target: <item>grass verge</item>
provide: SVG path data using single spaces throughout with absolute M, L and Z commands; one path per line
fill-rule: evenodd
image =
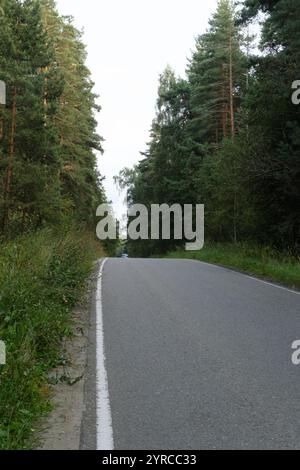
M 300 288 L 300 260 L 294 257 L 277 252 L 267 247 L 252 246 L 247 244 L 235 244 L 207 243 L 202 251 L 190 252 L 182 250 L 169 253 L 166 258 L 193 259 L 221 265 L 239 270 L 246 273 L 284 284 L 291 287 Z
M 99 245 L 89 234 L 77 234 L 57 235 L 49 231 L 43 231 L 2 245 L 0 255 L 0 339 L 6 343 L 7 364 L 0 366 L 0 449 L 27 449 L 32 447 L 32 438 L 34 434 L 34 426 L 37 420 L 51 409 L 48 386 L 47 373 L 50 369 L 60 364 L 62 339 L 71 332 L 71 313 L 74 306 L 83 294 L 86 280 L 91 272 L 93 260 L 101 256 Z

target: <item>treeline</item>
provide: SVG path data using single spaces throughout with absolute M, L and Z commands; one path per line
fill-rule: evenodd
M 294 254 L 300 252 L 300 107 L 292 103 L 292 83 L 299 78 L 300 64 L 300 25 L 299 2 L 295 0 L 245 0 L 237 12 L 230 0 L 220 0 L 216 11 L 210 20 L 208 31 L 197 38 L 195 49 L 187 66 L 185 79 L 177 78 L 169 66 L 160 77 L 156 114 L 151 131 L 151 139 L 140 163 L 133 169 L 124 169 L 117 179 L 120 186 L 128 189 L 129 204 L 136 203 L 150 204 L 205 203 L 206 223 L 206 239 L 221 242 L 237 242 L 242 241 L 275 247 L 281 250 L 288 250 Z M 179 242 L 161 240 L 129 243 L 131 254 L 144 255 L 162 253 L 174 248 Z M 249 25 L 259 17 L 263 23 L 260 45 L 261 53 L 255 54 Z
M 97 171 L 95 151 L 102 151 L 100 138 L 96 131 L 95 113 L 98 109 L 89 70 L 85 65 L 86 53 L 80 32 L 74 27 L 71 17 L 63 17 L 58 14 L 54 0 L 0 0 L 0 80 L 6 83 L 7 97 L 6 106 L 0 106 L 0 236 L 7 238 L 45 226 L 75 222 L 85 225 L 94 224 L 95 207 L 105 199 L 100 176 Z
M 54 0 L 0 0 L 0 80 L 6 84 L 6 105 L 0 104 L 0 244 L 0 338 L 6 345 L 6 365 L 0 365 L 0 449 L 26 449 L 39 447 L 33 430 L 39 428 L 42 417 L 51 409 L 48 371 L 68 361 L 62 346 L 62 340 L 73 333 L 72 313 L 75 305 L 82 300 L 86 290 L 86 280 L 92 272 L 94 260 L 104 255 L 100 244 L 94 240 L 96 206 L 106 199 L 96 165 L 96 151 L 101 151 L 101 138 L 97 135 L 95 115 L 98 109 L 89 70 L 85 66 L 86 54 L 80 32 L 73 26 L 72 19 L 58 15 Z

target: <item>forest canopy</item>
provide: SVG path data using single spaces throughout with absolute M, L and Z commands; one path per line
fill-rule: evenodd
M 247 0 L 239 3 L 239 9 L 229 0 L 220 0 L 216 11 L 210 19 L 208 30 L 197 38 L 193 53 L 187 65 L 185 78 L 179 78 L 169 66 L 160 74 L 156 115 L 153 121 L 150 140 L 139 164 L 132 169 L 125 168 L 117 178 L 119 185 L 128 190 L 128 203 L 159 204 L 205 204 L 206 228 L 206 239 L 219 242 L 247 242 L 270 246 L 296 254 L 300 253 L 300 107 L 292 101 L 293 83 L 300 79 L 300 19 L 298 2 L 291 0 Z M 165 252 L 176 247 L 173 240 L 128 243 L 132 254 L 145 255 Z M 258 17 L 262 23 L 260 51 L 255 53 L 249 27 Z
M 102 152 L 101 137 L 97 134 L 95 113 L 99 111 L 89 70 L 86 66 L 86 51 L 82 41 L 82 33 L 75 28 L 71 17 L 63 17 L 58 14 L 54 0 L 0 0 L 0 80 L 6 84 L 6 106 L 0 106 L 0 235 L 10 237 L 48 225 L 55 225 L 74 221 L 84 225 L 94 224 L 96 207 L 105 199 L 96 163 L 96 152 Z

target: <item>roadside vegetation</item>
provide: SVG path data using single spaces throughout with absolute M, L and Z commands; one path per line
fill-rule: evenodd
M 7 344 L 7 364 L 0 367 L 0 449 L 16 449 L 31 448 L 33 432 L 37 421 L 50 407 L 47 372 L 60 363 L 62 339 L 71 332 L 71 309 L 80 300 L 94 260 L 102 255 L 100 244 L 94 241 L 96 207 L 105 201 L 102 178 L 97 168 L 97 155 L 102 153 L 101 138 L 97 132 L 96 112 L 100 110 L 86 63 L 86 51 L 82 41 L 82 33 L 75 28 L 71 17 L 59 16 L 54 0 L 0 0 L 0 80 L 6 84 L 6 98 L 0 105 L 0 339 Z
M 159 82 L 156 111 L 149 141 L 142 155 L 143 159 L 132 169 L 124 168 L 116 179 L 121 189 L 127 189 L 129 204 L 144 204 L 149 209 L 152 204 L 205 204 L 205 238 L 216 243 L 198 256 L 208 256 L 211 261 L 221 262 L 293 283 L 297 269 L 293 261 L 281 262 L 286 256 L 278 254 L 287 252 L 296 257 L 300 255 L 300 105 L 292 98 L 294 82 L 299 79 L 300 61 L 300 29 L 299 2 L 292 0 L 246 0 L 239 2 L 219 0 L 216 10 L 210 19 L 207 30 L 197 37 L 193 51 L 188 61 L 185 76 L 180 78 L 169 66 L 162 72 Z M 142 256 L 163 255 L 177 248 L 178 240 L 129 241 L 127 245 L 130 256 Z M 259 246 L 272 246 L 276 256 L 264 256 L 271 250 Z M 259 40 L 260 53 L 256 53 Z M 256 34 L 260 27 L 261 35 Z
M 75 304 L 80 301 L 85 289 L 86 280 L 93 266 L 92 262 L 103 254 L 98 243 L 88 233 L 73 234 L 69 232 L 58 235 L 47 229 L 33 235 L 24 236 L 1 246 L 0 258 L 0 338 L 5 341 L 7 350 L 7 364 L 0 367 L 0 449 L 16 449 L 29 448 L 31 444 L 30 436 L 32 435 L 37 419 L 50 408 L 47 372 L 62 362 L 61 349 L 62 339 L 71 333 L 71 312 Z
M 221 265 L 239 270 L 243 272 L 265 278 L 265 279 L 285 284 L 292 287 L 300 288 L 300 259 L 291 255 L 282 253 L 270 248 L 256 246 L 244 243 L 233 244 L 213 243 L 206 243 L 203 250 L 192 252 L 181 250 L 171 252 L 165 257 L 180 259 L 192 259 L 211 263 Z

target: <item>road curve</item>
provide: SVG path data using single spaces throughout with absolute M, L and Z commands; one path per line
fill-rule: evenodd
M 292 365 L 292 343 L 300 337 L 300 294 L 276 287 L 227 269 L 195 261 L 171 260 L 109 259 L 104 266 L 102 281 L 102 309 L 104 342 L 114 444 L 115 449 L 123 450 L 148 449 L 152 450 L 207 449 L 279 449 L 300 448 L 300 366 Z M 97 432 L 91 418 L 85 418 L 84 434 Z M 86 393 L 88 403 L 96 399 L 91 380 Z M 94 439 L 83 436 L 83 448 L 88 448 L 86 442 Z M 90 355 L 95 355 L 95 344 L 92 340 Z

